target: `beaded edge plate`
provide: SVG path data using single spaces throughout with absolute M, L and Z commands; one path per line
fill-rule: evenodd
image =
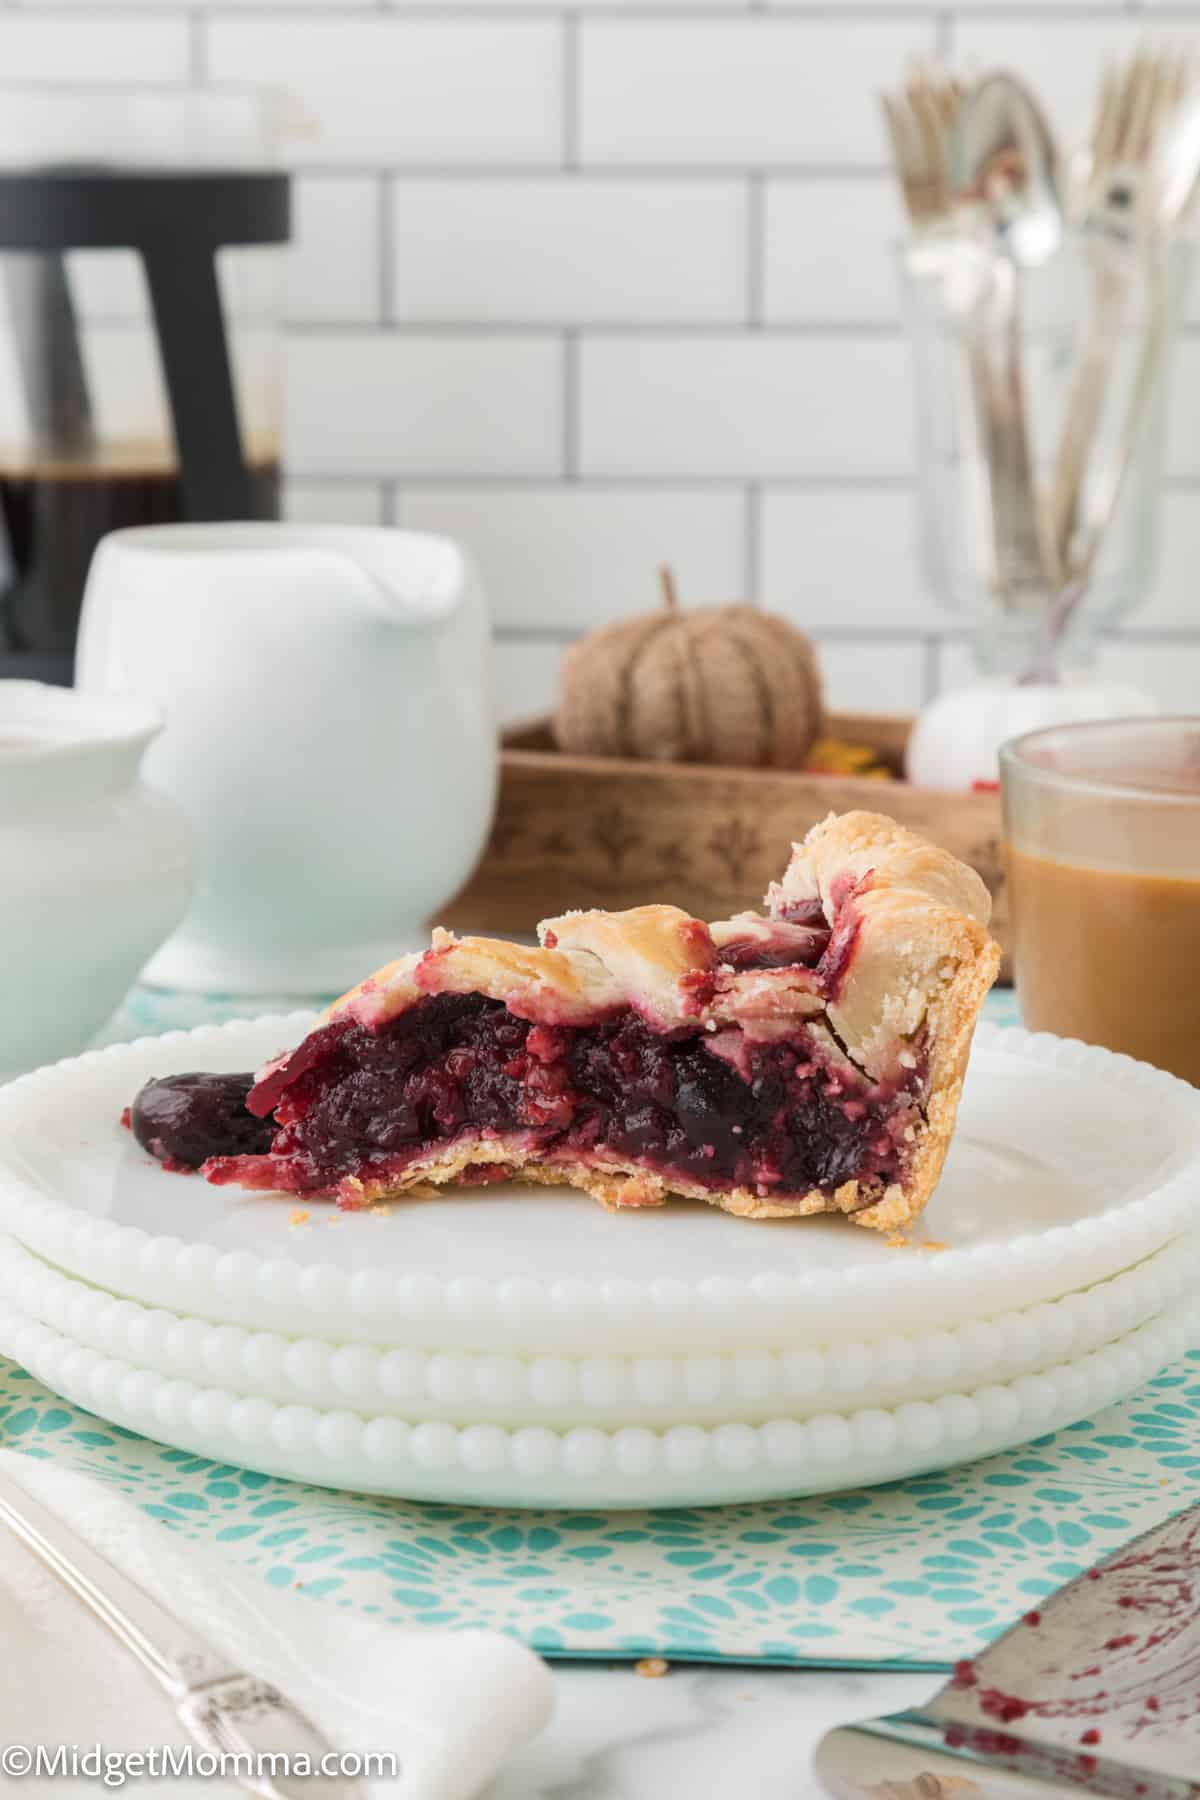
M 1102 1050 L 1018 1030 L 980 1025 L 947 1170 L 911 1248 L 899 1249 L 839 1218 L 747 1223 L 690 1202 L 631 1217 L 608 1215 L 574 1191 L 495 1186 L 348 1215 L 168 1174 L 143 1155 L 117 1122 L 121 1108 L 148 1076 L 190 1068 L 251 1068 L 305 1031 L 310 1013 L 179 1031 L 96 1052 L 32 1073 L 0 1092 L 0 1226 L 49 1263 L 116 1294 L 214 1322 L 356 1343 L 509 1353 L 596 1353 L 811 1345 L 950 1324 L 1051 1301 L 1139 1263 L 1190 1226 L 1200 1177 L 1200 1094 L 1167 1074 Z
M 541 1426 L 453 1425 L 443 1419 L 418 1422 L 273 1402 L 165 1376 L 98 1353 L 1 1303 L 0 1350 L 67 1399 L 118 1425 L 194 1453 L 272 1474 L 351 1491 L 473 1505 L 612 1509 L 719 1504 L 811 1495 L 873 1485 L 975 1460 L 1068 1425 L 1129 1395 L 1196 1342 L 1200 1303 L 1191 1296 L 1163 1315 L 1096 1352 L 1014 1380 L 901 1405 L 750 1424 L 682 1425 L 660 1432 L 638 1425 L 607 1432 L 589 1425 L 558 1433 Z
M 0 1289 L 23 1314 L 98 1353 L 165 1376 L 275 1403 L 455 1424 L 543 1425 L 558 1431 L 591 1424 L 610 1429 L 635 1424 L 661 1429 L 686 1424 L 753 1423 L 872 1407 L 886 1408 L 1034 1373 L 1095 1351 L 1149 1322 L 1199 1287 L 1200 1232 L 1194 1231 L 1136 1266 L 1086 1290 L 1029 1309 L 922 1332 L 812 1347 L 703 1354 L 571 1357 L 554 1354 L 531 1357 L 348 1344 L 216 1324 L 124 1299 L 60 1273 L 11 1240 L 0 1239 Z

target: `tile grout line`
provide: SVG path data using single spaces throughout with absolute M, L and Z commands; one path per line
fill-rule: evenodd
M 812 637 L 822 642 L 836 645 L 893 647 L 920 646 L 926 654 L 925 671 L 936 668 L 938 655 L 942 650 L 969 647 L 974 640 L 954 628 L 938 636 L 916 624 L 908 627 L 834 626 L 816 622 L 806 627 Z M 577 626 L 495 625 L 495 634 L 501 641 L 564 643 L 588 626 L 581 623 Z M 1154 634 L 1109 633 L 1102 636 L 1101 642 L 1149 648 L 1200 644 L 1200 629 Z
M 578 331 L 569 327 L 563 334 L 562 403 L 562 447 L 563 479 L 570 484 L 578 483 L 580 475 L 581 429 L 580 404 L 580 344 Z
M 743 509 L 743 580 L 745 601 L 753 605 L 761 605 L 761 552 L 760 539 L 762 512 L 762 488 L 760 483 L 752 482 L 745 487 Z
M 761 170 L 753 169 L 748 172 L 746 188 L 746 324 L 755 331 L 763 326 L 765 314 L 765 260 L 766 248 L 764 222 L 765 206 L 765 182 Z
M 561 20 L 561 48 L 560 69 L 561 91 L 561 149 L 563 170 L 569 173 L 577 173 L 580 165 L 580 120 L 579 107 L 580 51 L 578 18 L 566 13 Z
M 286 25 L 298 19 L 409 20 L 553 22 L 557 18 L 593 18 L 637 28 L 641 24 L 756 23 L 764 19 L 782 23 L 825 25 L 845 23 L 934 23 L 962 16 L 955 7 L 936 7 L 931 0 L 887 4 L 885 0 L 733 0 L 682 0 L 678 5 L 651 0 L 635 9 L 621 0 L 583 0 L 578 4 L 548 0 L 457 0 L 449 6 L 428 0 L 301 0 L 291 7 L 268 0 L 210 0 L 203 10 L 219 19 L 249 19 Z M 1133 16 L 1148 19 L 1194 17 L 1194 0 L 1156 0 L 1154 13 L 1148 13 L 1142 0 L 1101 0 L 1089 9 L 1075 0 L 986 0 L 969 8 L 969 19 L 1034 24 L 1048 19 L 1087 26 Z M 110 0 L 101 8 L 91 0 L 0 0 L 0 11 L 44 18 L 156 16 L 143 0 Z
M 663 162 L 594 158 L 568 170 L 552 156 L 534 161 L 413 159 L 398 161 L 380 158 L 368 162 L 360 158 L 306 160 L 301 156 L 291 165 L 296 176 L 335 179 L 368 178 L 386 174 L 395 182 L 543 182 L 556 175 L 580 173 L 600 182 L 725 183 L 746 178 L 748 164 L 744 161 L 696 162 Z M 855 161 L 766 160 L 753 166 L 764 177 L 796 181 L 844 181 L 850 186 L 866 183 L 890 183 L 894 177 L 883 163 Z M 56 89 L 85 97 L 95 89 L 81 82 L 55 82 Z M 16 17 L 42 19 L 42 13 L 16 13 L 13 0 L 0 0 L 0 11 L 12 10 Z M 200 7 L 195 16 L 207 22 L 215 15 Z M 131 79 L 127 85 L 162 85 L 152 80 L 139 83 Z M 96 8 L 90 8 L 86 17 L 97 17 Z
M 873 631 L 869 628 L 853 628 L 813 625 L 805 628 L 814 641 L 840 646 L 875 646 L 893 648 L 920 646 L 926 641 L 919 627 L 891 629 L 885 632 Z M 575 625 L 494 625 L 494 634 L 498 641 L 511 643 L 550 644 L 565 643 L 589 628 L 585 621 Z
M 906 475 L 761 475 L 749 477 L 743 472 L 695 475 L 644 470 L 619 473 L 578 474 L 572 479 L 598 493 L 646 492 L 743 494 L 748 482 L 775 493 L 826 493 L 907 494 L 913 492 L 914 479 Z M 554 489 L 567 485 L 560 471 L 483 473 L 466 469 L 433 473 L 406 472 L 402 479 L 406 488 L 423 490 L 453 488 L 475 492 L 510 487 L 521 490 Z M 354 485 L 387 478 L 377 469 L 322 471 L 317 465 L 291 469 L 288 479 L 313 485 Z
M 201 85 L 207 81 L 208 68 L 206 15 L 202 9 L 194 9 L 187 14 L 188 42 L 188 75 L 190 84 Z
M 943 691 L 944 671 L 943 660 L 945 654 L 967 647 L 963 640 L 950 636 L 939 638 L 923 633 L 918 625 L 908 629 L 892 628 L 885 633 L 868 627 L 848 628 L 804 621 L 802 627 L 816 646 L 838 651 L 857 650 L 916 651 L 918 659 L 917 705 L 926 705 Z M 561 648 L 595 627 L 596 619 L 581 618 L 571 624 L 493 623 L 492 634 L 495 643 L 515 647 Z M 1200 633 L 1187 640 L 1188 649 L 1200 650 Z M 1134 640 L 1134 647 L 1155 649 L 1155 641 Z M 1101 644 L 1126 644 L 1123 638 L 1105 638 Z
M 377 207 L 378 301 L 380 326 L 395 325 L 395 246 L 393 185 L 389 173 L 383 170 L 378 177 Z
M 410 337 L 511 337 L 549 340 L 569 331 L 586 338 L 743 342 L 747 331 L 745 319 L 702 321 L 684 319 L 628 321 L 599 319 L 583 321 L 562 317 L 549 319 L 407 318 L 393 322 L 396 334 Z M 903 344 L 904 338 L 902 323 L 841 320 L 765 322 L 756 327 L 756 334 L 782 345 L 794 342 L 825 340 Z M 288 324 L 289 334 L 297 338 L 361 337 L 379 334 L 378 321 L 299 319 Z

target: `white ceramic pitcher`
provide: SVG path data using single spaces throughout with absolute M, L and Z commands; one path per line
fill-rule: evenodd
M 162 705 L 168 726 L 146 758 L 146 778 L 179 800 L 197 835 L 197 890 L 183 924 L 149 965 L 146 978 L 168 985 L 253 993 L 334 993 L 421 939 L 425 920 L 463 883 L 482 849 L 495 801 L 496 751 L 488 628 L 481 586 L 467 557 L 449 540 L 387 529 L 235 524 L 149 527 L 116 532 L 101 542 L 88 579 L 77 656 L 77 683 L 86 690 L 137 691 Z

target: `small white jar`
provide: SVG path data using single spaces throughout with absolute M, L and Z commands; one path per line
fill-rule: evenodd
M 162 714 L 143 702 L 88 695 L 32 682 L 0 680 L 0 1074 L 9 1075 L 84 1049 L 121 1000 L 147 960 L 181 919 L 191 891 L 191 836 L 177 804 L 141 785 L 137 774 L 145 749 L 162 728 Z
M 1150 715 L 1160 710 L 1151 699 L 1129 684 L 1092 682 L 1083 676 L 1058 683 L 1017 684 L 1000 677 L 984 678 L 970 685 L 945 691 L 928 704 L 917 717 L 907 744 L 905 764 L 907 779 L 916 787 L 960 792 L 999 785 L 999 751 L 1002 744 L 1031 731 L 1054 725 Z

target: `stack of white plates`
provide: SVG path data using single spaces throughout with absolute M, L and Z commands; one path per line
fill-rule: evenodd
M 1126 1395 L 1194 1341 L 1200 1258 L 1200 1094 L 1169 1076 L 1096 1049 L 982 1027 L 946 1173 L 912 1246 L 896 1247 L 839 1219 L 747 1223 L 690 1203 L 614 1217 L 571 1191 L 496 1185 L 354 1215 L 171 1175 L 146 1158 L 117 1121 L 147 1077 L 191 1068 L 250 1069 L 302 1034 L 307 1017 L 236 1023 L 122 1046 L 34 1073 L 0 1096 L 0 1348 L 68 1398 L 121 1425 L 204 1455 L 343 1488 L 492 1504 L 642 1506 L 798 1495 L 885 1480 L 985 1455 L 1073 1422 Z

